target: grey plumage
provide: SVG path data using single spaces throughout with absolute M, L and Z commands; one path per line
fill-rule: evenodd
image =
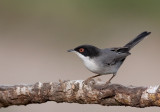
M 135 38 L 128 43 L 122 47 L 116 48 L 111 48 L 101 49 L 91 45 L 83 45 L 79 46 L 74 49 L 69 50 L 69 52 L 74 52 L 83 60 L 84 64 L 87 68 L 89 70 L 94 73 L 99 74 L 88 78 L 86 81 L 86 82 L 92 78 L 102 75 L 111 74 L 113 74 L 113 76 L 108 80 L 106 84 L 108 84 L 111 80 L 116 74 L 118 70 L 128 55 L 130 55 L 130 53 L 129 51 L 137 44 L 141 41 L 148 35 L 152 32 L 149 32 L 145 31 L 140 34 Z
M 116 74 L 119 68 L 124 61 L 127 56 L 130 55 L 129 51 L 137 44 L 141 41 L 148 35 L 152 32 L 145 32 L 147 31 L 144 32 L 140 34 L 135 38 L 128 43 L 123 47 L 117 48 L 108 48 L 99 50 L 102 51 L 99 53 L 101 53 L 97 59 L 95 56 L 95 60 L 98 65 L 100 70 L 96 73 L 99 74 Z
M 99 57 L 97 59 L 95 56 L 94 60 L 97 65 L 98 65 L 99 69 L 98 71 L 97 69 L 97 74 L 102 74 L 100 75 L 109 74 L 116 74 L 116 73 L 120 66 L 123 62 L 125 58 L 129 55 L 131 54 L 128 52 L 124 53 L 120 53 L 115 51 L 111 51 L 110 49 L 104 49 L 100 51 L 102 52 L 101 53 Z

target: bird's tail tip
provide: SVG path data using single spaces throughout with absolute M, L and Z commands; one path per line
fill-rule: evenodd
M 147 36 L 150 34 L 151 34 L 151 32 L 145 31 L 141 33 L 135 38 L 125 45 L 124 47 L 128 47 L 130 51 L 131 47 L 132 48 L 141 41 Z

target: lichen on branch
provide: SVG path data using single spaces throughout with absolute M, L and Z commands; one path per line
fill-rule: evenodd
M 71 103 L 88 104 L 99 104 L 105 106 L 127 106 L 138 107 L 142 108 L 143 107 L 156 106 L 160 107 L 160 87 L 159 85 L 155 86 L 145 87 L 138 87 L 128 86 L 128 87 L 118 84 L 110 84 L 104 88 L 102 89 L 98 89 L 102 86 L 104 86 L 104 82 L 91 80 L 88 84 L 82 83 L 85 81 L 81 80 L 70 80 L 72 81 L 67 80 L 69 81 L 64 81 L 54 82 L 44 83 L 38 82 L 34 84 L 28 85 L 24 85 L 4 86 L 0 86 L 0 107 L 7 107 L 13 105 L 26 105 L 36 103 L 44 103 L 48 101 L 54 101 L 58 103 L 65 102 Z

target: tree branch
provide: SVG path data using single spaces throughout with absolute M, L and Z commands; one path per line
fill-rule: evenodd
M 7 107 L 13 105 L 24 105 L 36 103 L 43 103 L 49 101 L 54 101 L 58 103 L 65 102 L 71 103 L 90 104 L 98 104 L 106 106 L 122 106 L 143 107 L 156 106 L 160 107 L 160 86 L 140 87 L 134 87 L 132 86 L 126 87 L 122 85 L 116 84 L 110 84 L 103 89 L 97 89 L 102 86 L 103 86 L 104 83 L 100 81 L 93 81 L 95 80 L 90 81 L 87 85 L 83 83 L 83 80 L 73 80 L 71 81 L 62 81 L 55 83 L 57 82 L 43 83 L 39 82 L 35 84 L 31 85 L 26 85 L 4 86 L 0 86 L 0 107 Z

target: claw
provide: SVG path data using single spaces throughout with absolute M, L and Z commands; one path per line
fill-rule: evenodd
M 82 82 L 86 85 L 89 85 L 94 83 L 95 82 L 94 79 L 89 79 L 89 78 L 83 81 L 85 82 Z
M 96 85 L 92 86 L 95 88 L 93 89 L 102 90 L 106 89 L 110 82 L 108 81 L 107 80 L 106 84 L 100 85 Z

